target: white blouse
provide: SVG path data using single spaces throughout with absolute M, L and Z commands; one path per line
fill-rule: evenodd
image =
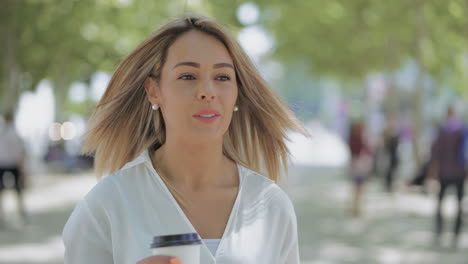
M 134 160 L 128 163 L 120 170 L 106 177 L 97 184 L 76 207 L 66 224 L 63 233 L 63 239 L 65 247 L 65 264 L 87 263 L 114 264 L 131 264 L 151 255 L 150 245 L 154 236 L 185 233 L 192 233 L 196 231 L 164 183 L 152 166 L 147 150 Z M 287 196 L 273 181 L 238 164 L 240 183 L 238 194 L 217 250 L 213 255 L 205 243 L 202 243 L 200 264 L 233 264 L 262 263 L 295 264 L 300 263 L 299 256 L 296 217 L 292 203 Z
M 203 239 L 203 242 L 207 247 L 213 256 L 215 255 L 218 247 L 221 240 L 222 239 Z

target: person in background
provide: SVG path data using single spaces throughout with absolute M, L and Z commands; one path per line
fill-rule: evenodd
M 351 123 L 348 138 L 348 145 L 351 156 L 350 167 L 350 174 L 353 186 L 351 212 L 354 217 L 360 216 L 362 212 L 362 197 L 366 180 L 372 167 L 372 155 L 369 146 L 365 137 L 365 126 L 363 122 L 359 120 Z
M 460 119 L 455 114 L 455 109 L 450 105 L 447 110 L 447 116 L 445 121 L 439 131 L 432 145 L 431 166 L 433 166 L 440 184 L 435 221 L 435 243 L 440 244 L 440 237 L 443 230 L 442 203 L 448 188 L 453 186 L 456 190 L 457 200 L 457 214 L 453 232 L 453 247 L 457 246 L 458 240 L 462 226 L 463 209 L 462 202 L 464 195 L 464 186 L 466 175 L 466 161 L 464 145 L 466 141 L 466 129 Z
M 394 182 L 394 178 L 396 170 L 398 166 L 399 160 L 398 152 L 399 140 L 399 131 L 396 118 L 392 115 L 390 115 L 387 121 L 386 127 L 384 131 L 383 138 L 384 150 L 386 155 L 385 156 L 387 160 L 387 164 L 385 174 L 384 184 L 386 192 L 393 192 Z
M 12 178 L 13 188 L 15 189 L 17 198 L 17 208 L 25 224 L 27 221 L 27 215 L 24 203 L 23 193 L 25 178 L 25 165 L 26 155 L 25 146 L 22 140 L 17 133 L 14 122 L 14 115 L 12 111 L 9 111 L 4 114 L 5 126 L 0 131 L 0 224 L 4 226 L 5 220 L 2 197 L 3 192 L 7 187 L 7 179 L 8 173 Z

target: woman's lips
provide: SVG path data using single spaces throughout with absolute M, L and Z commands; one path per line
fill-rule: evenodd
M 217 111 L 213 109 L 204 109 L 194 114 L 193 117 L 202 122 L 207 123 L 211 123 L 215 121 L 220 117 L 220 113 Z
M 212 123 L 216 121 L 220 116 L 218 115 L 217 115 L 210 117 L 194 116 L 193 117 L 198 120 L 205 123 Z
M 206 115 L 214 115 L 219 116 L 220 114 L 219 112 L 213 109 L 206 109 L 202 110 L 198 112 L 193 115 L 195 118 L 195 116 Z

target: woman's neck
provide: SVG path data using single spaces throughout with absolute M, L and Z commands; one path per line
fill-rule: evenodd
M 201 190 L 205 188 L 209 188 L 215 186 L 222 186 L 228 184 L 232 184 L 232 179 L 231 174 L 234 163 L 225 156 L 222 151 L 222 142 L 213 142 L 202 144 L 196 144 L 178 141 L 165 141 L 167 142 L 151 155 L 153 165 L 159 174 L 162 174 L 162 176 L 180 189 L 189 190 Z

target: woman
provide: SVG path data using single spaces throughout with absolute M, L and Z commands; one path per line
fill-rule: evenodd
M 95 155 L 95 165 L 99 175 L 112 173 L 98 183 L 73 212 L 64 229 L 65 263 L 137 263 L 141 264 L 180 263 L 175 259 L 159 256 L 148 257 L 152 254 L 149 246 L 153 236 L 197 232 L 203 240 L 200 263 L 299 263 L 296 219 L 293 207 L 287 196 L 274 182 L 279 179 L 281 165 L 286 166 L 288 152 L 285 142 L 287 130 L 306 133 L 293 114 L 272 92 L 243 51 L 221 25 L 201 16 L 190 16 L 170 22 L 135 49 L 117 68 L 104 95 L 90 119 L 91 126 L 84 151 Z M 266 168 L 269 179 L 258 174 L 259 168 Z
M 352 123 L 350 127 L 348 140 L 349 150 L 351 155 L 350 168 L 350 172 L 352 180 L 353 188 L 351 211 L 352 217 L 357 217 L 361 215 L 361 202 L 364 186 L 372 165 L 372 158 L 370 149 L 365 138 L 364 131 L 365 129 L 363 121 L 359 120 Z

